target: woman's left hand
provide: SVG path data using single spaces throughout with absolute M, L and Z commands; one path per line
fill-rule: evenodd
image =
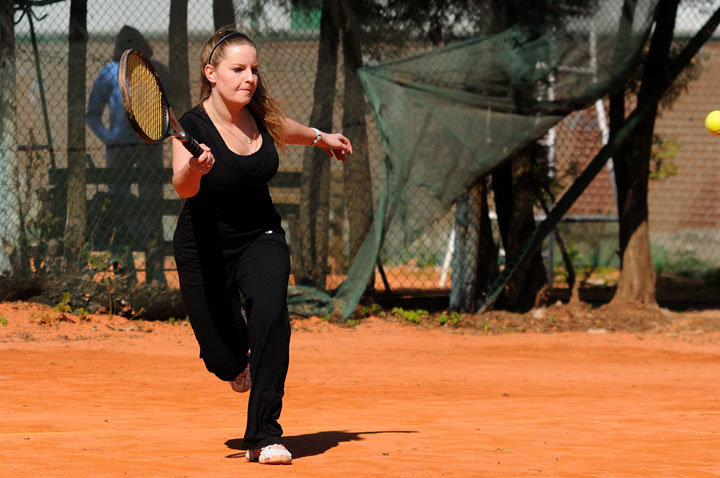
M 323 133 L 321 138 L 318 142 L 317 146 L 323 148 L 329 157 L 334 157 L 340 161 L 345 162 L 346 158 L 345 154 L 352 154 L 352 146 L 350 141 L 346 137 L 339 133 Z

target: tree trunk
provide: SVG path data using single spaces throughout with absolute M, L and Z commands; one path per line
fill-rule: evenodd
M 480 287 L 478 283 L 478 277 L 476 265 L 478 261 L 479 251 L 481 190 L 474 188 L 465 195 L 459 198 L 455 204 L 455 238 L 451 263 L 452 274 L 451 279 L 451 287 L 449 301 L 449 309 L 466 313 L 475 313 L 476 294 Z
M 534 181 L 532 163 L 534 159 L 536 144 L 531 144 L 498 167 L 492 175 L 492 187 L 498 224 L 506 258 L 512 257 L 525 239 L 535 228 L 534 213 L 533 206 L 535 202 L 534 192 L 536 188 Z M 503 306 L 521 311 L 528 310 L 538 303 L 547 287 L 547 278 L 540 250 L 527 257 L 525 262 L 519 266 L 508 282 L 505 295 L 501 297 L 500 302 Z M 489 27 L 496 29 L 506 28 L 514 24 L 526 13 L 523 6 L 516 3 L 493 0 L 492 5 L 495 12 Z
M 73 79 L 67 87 L 68 157 L 67 210 L 65 234 L 66 249 L 66 258 L 71 269 L 82 266 L 78 263 L 80 250 L 85 246 L 86 228 L 86 160 L 85 156 L 86 142 L 85 134 L 86 86 L 87 16 L 87 0 L 72 0 L 70 7 L 68 77 Z
M 449 309 L 466 313 L 475 313 L 477 304 L 478 293 L 486 289 L 492 280 L 496 278 L 499 273 L 497 262 L 498 250 L 493 239 L 487 197 L 487 182 L 484 178 L 480 184 L 456 202 L 455 225 L 455 237 L 454 252 L 452 260 L 452 280 L 449 303 Z
M 621 267 L 618 286 L 612 302 L 624 304 L 629 302 L 656 305 L 656 275 L 650 252 L 650 246 L 647 199 L 649 175 L 649 151 L 643 151 L 646 141 L 652 138 L 653 123 L 648 123 L 656 118 L 654 114 L 641 125 L 637 134 L 631 140 L 625 153 L 614 157 L 615 176 L 618 194 L 619 248 Z
M 368 137 L 366 127 L 366 106 L 363 87 L 357 72 L 362 65 L 360 42 L 358 35 L 358 24 L 348 1 L 344 0 L 342 4 L 343 14 L 343 35 L 342 40 L 344 64 L 343 133 L 353 141 L 353 155 L 343 166 L 343 170 L 345 207 L 349 223 L 349 263 L 352 263 L 370 229 L 373 219 L 373 209 L 370 167 L 368 149 Z M 374 287 L 372 277 L 368 288 Z
M 19 196 L 17 192 L 12 191 L 10 179 L 16 170 L 18 161 L 17 154 L 17 133 L 16 116 L 17 110 L 14 23 L 13 16 L 13 2 L 3 2 L 0 8 L 0 191 L 5 198 L 12 198 L 12 202 L 7 201 L 0 211 L 0 240 L 2 240 L 3 251 L 0 255 L 0 273 L 13 269 L 17 269 L 21 264 L 14 263 L 13 249 L 17 247 L 19 234 L 23 232 L 18 230 L 19 219 L 17 216 Z
M 250 20 L 251 36 L 256 43 L 259 39 L 260 33 L 260 18 L 262 14 L 263 7 L 262 4 L 262 0 L 250 0 L 250 13 L 249 11 Z
M 657 113 L 657 104 L 655 108 L 639 127 L 637 134 L 632 137 L 623 154 L 614 156 L 615 174 L 618 196 L 619 236 L 619 250 L 621 262 L 621 268 L 618 286 L 612 304 L 638 303 L 656 307 L 656 275 L 650 251 L 649 213 L 648 206 L 649 167 L 655 120 Z M 656 13 L 656 24 L 647 58 L 645 62 L 641 87 L 638 96 L 638 104 L 648 100 L 648 95 L 654 84 L 666 82 L 669 75 L 668 67 L 670 50 L 679 0 L 661 0 Z M 617 129 L 621 113 L 614 112 L 611 116 L 611 128 Z M 615 98 L 611 105 L 618 109 L 619 98 Z
M 235 16 L 233 2 L 232 0 L 213 0 L 213 13 L 214 27 L 217 32 L 221 27 L 230 25 L 231 26 L 235 26 Z
M 168 66 L 170 75 L 169 89 L 168 93 L 172 105 L 178 116 L 190 109 L 192 103 L 190 95 L 188 51 L 187 20 L 187 0 L 171 0 L 170 7 L 170 14 L 168 34 L 169 44 L 169 62 Z
M 296 284 L 309 285 L 324 289 L 328 267 L 327 261 L 329 234 L 330 163 L 326 154 L 320 148 L 307 148 L 303 157 L 303 169 L 301 175 L 301 191 L 299 217 L 291 241 L 293 253 L 293 271 Z M 310 124 L 324 131 L 332 130 L 333 106 L 336 89 L 336 72 L 338 60 L 339 18 L 336 2 L 332 0 L 323 0 L 321 18 L 316 77 L 314 88 L 314 101 L 310 119 Z
M 500 233 L 507 258 L 512 257 L 535 228 L 534 212 L 533 208 L 536 198 L 534 197 L 535 183 L 533 168 L 534 151 L 537 146 L 533 144 L 520 151 L 497 169 L 491 176 Z M 502 298 L 502 305 L 514 310 L 526 311 L 539 304 L 547 288 L 547 278 L 540 250 L 538 250 L 527 258 L 519 267 L 508 282 L 506 294 Z
M 474 313 L 477 306 L 478 294 L 486 289 L 499 272 L 498 265 L 498 249 L 494 241 L 488 207 L 488 183 L 484 179 L 475 189 L 457 200 L 455 216 L 455 240 L 453 257 L 449 309 L 467 313 Z M 506 4 L 501 0 L 489 0 L 482 32 L 489 34 L 498 33 L 506 28 L 509 20 Z

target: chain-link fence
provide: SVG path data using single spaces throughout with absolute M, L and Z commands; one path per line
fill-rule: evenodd
M 490 31 L 489 19 L 478 20 L 472 2 L 458 2 L 467 10 L 447 12 L 450 28 L 441 39 L 416 28 L 414 37 L 398 29 L 364 43 L 377 29 L 364 24 L 364 35 L 352 40 L 352 22 L 333 19 L 331 32 L 321 30 L 322 15 L 342 15 L 341 2 L 235 0 L 222 14 L 222 1 L 146 2 L 135 0 L 88 0 L 86 7 L 86 39 L 76 36 L 71 43 L 71 8 L 84 2 L 16 1 L 11 12 L 5 7 L 3 46 L 13 59 L 2 71 L 3 96 L 0 183 L 4 200 L 0 209 L 3 248 L 0 265 L 7 279 L 5 298 L 42 294 L 56 304 L 69 292 L 76 306 L 118 308 L 116 299 L 134 297 L 133 312 L 158 304 L 161 314 L 181 314 L 171 247 L 175 218 L 182 204 L 171 184 L 170 145 L 150 146 L 125 133 L 116 82 L 118 52 L 129 46 L 146 48 L 171 86 L 170 99 L 178 113 L 196 102 L 199 49 L 217 26 L 234 23 L 257 40 L 263 77 L 290 117 L 309 125 L 319 98 L 330 99 L 331 108 L 318 127 L 343 132 L 355 143 L 356 155 L 346 163 L 329 162 L 308 148 L 290 147 L 281 160 L 281 170 L 271 184 L 271 194 L 286 228 L 293 255 L 294 280 L 332 291 L 341 284 L 369 226 L 378 201 L 383 150 L 372 113 L 348 68 L 385 62 Z M 720 100 L 711 83 L 720 64 L 716 44 L 708 44 L 698 59 L 699 74 L 657 122 L 658 142 L 655 177 L 651 185 L 650 208 L 655 266 L 695 277 L 708 277 L 720 267 L 720 218 L 714 137 L 701 130 L 703 117 Z M 453 207 L 408 245 L 402 237 L 386 236 L 374 280 L 375 290 L 448 291 L 451 283 L 455 212 Z M 578 266 L 617 268 L 617 217 L 609 168 L 589 186 L 560 229 Z M 599 101 L 595 106 L 569 115 L 542 139 L 551 175 L 568 182 L 607 140 L 607 104 Z M 693 35 L 716 6 L 711 2 L 683 1 L 677 27 L 680 34 Z M 70 225 L 80 221 L 82 234 L 81 246 L 68 243 Z M 168 32 L 186 34 L 187 42 L 176 51 Z M 84 189 L 84 205 L 79 209 L 69 206 L 79 187 Z M 561 266 L 557 249 L 546 247 L 545 260 Z M 189 80 L 189 98 L 176 90 L 180 75 Z M 77 178 L 71 164 L 80 154 L 84 178 Z M 336 37 L 330 51 L 323 51 L 322 34 Z M 79 115 L 86 126 L 81 139 L 73 132 Z M 81 43 L 84 65 L 77 66 L 76 45 Z M 318 74 L 331 75 L 317 94 Z M 72 101 L 72 90 L 82 86 L 83 99 Z M 593 57 L 587 57 L 586 76 L 593 76 Z M 174 53 L 187 51 L 187 67 Z M 8 38 L 8 25 L 14 22 L 14 37 Z M 593 52 L 593 36 L 588 34 L 588 51 Z
M 717 139 L 704 129 L 704 117 L 717 107 L 720 97 L 712 85 L 718 66 L 720 45 L 715 38 L 706 43 L 661 101 L 655 128 L 651 161 L 648 203 L 650 218 L 651 255 L 666 297 L 674 296 L 677 288 L 706 286 L 717 287 L 720 262 L 720 215 L 716 199 L 720 177 L 716 169 L 718 146 Z M 616 281 L 619 264 L 618 247 L 617 196 L 614 181 L 613 162 L 609 161 L 606 166 L 575 204 L 559 229 L 569 245 L 575 264 L 584 270 L 584 276 L 590 284 L 613 285 Z M 557 176 L 571 178 L 608 140 L 608 101 L 599 101 L 592 107 L 569 115 L 545 139 L 553 144 Z M 716 2 L 680 2 L 676 23 L 673 51 L 678 52 L 720 5 Z M 555 248 L 555 265 L 561 260 Z M 553 253 L 546 247 L 546 255 Z

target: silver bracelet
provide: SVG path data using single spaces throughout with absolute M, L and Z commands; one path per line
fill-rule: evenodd
M 315 146 L 322 137 L 322 135 L 319 129 L 313 127 L 309 127 L 316 132 L 316 136 L 314 140 L 309 146 Z

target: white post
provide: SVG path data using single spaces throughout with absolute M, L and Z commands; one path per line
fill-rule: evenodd
M 448 242 L 444 256 L 441 274 L 438 283 L 438 287 L 443 288 L 447 280 L 448 276 L 449 269 L 454 251 L 455 233 L 455 228 L 454 225 L 449 236 Z
M 598 99 L 595 103 L 595 107 L 597 123 L 601 133 L 601 139 L 604 147 L 609 141 L 609 129 L 604 104 L 602 99 Z M 597 82 L 597 46 L 596 29 L 594 20 L 591 25 L 590 34 L 590 63 L 593 82 Z M 606 164 L 609 173 L 611 185 L 615 202 L 617 206 L 617 191 L 614 174 L 614 166 L 612 158 L 609 158 Z
M 556 127 L 552 127 L 547 133 L 541 144 L 547 146 L 548 175 L 551 180 L 555 177 L 555 166 L 556 148 L 557 132 Z M 551 232 L 547 237 L 547 241 L 546 250 L 544 255 L 547 263 L 546 271 L 546 275 L 549 287 L 552 288 L 554 277 L 553 265 L 554 263 L 554 236 Z M 550 74 L 549 79 L 549 84 L 547 94 L 549 101 L 555 101 L 555 91 L 554 87 L 555 79 L 555 74 Z

